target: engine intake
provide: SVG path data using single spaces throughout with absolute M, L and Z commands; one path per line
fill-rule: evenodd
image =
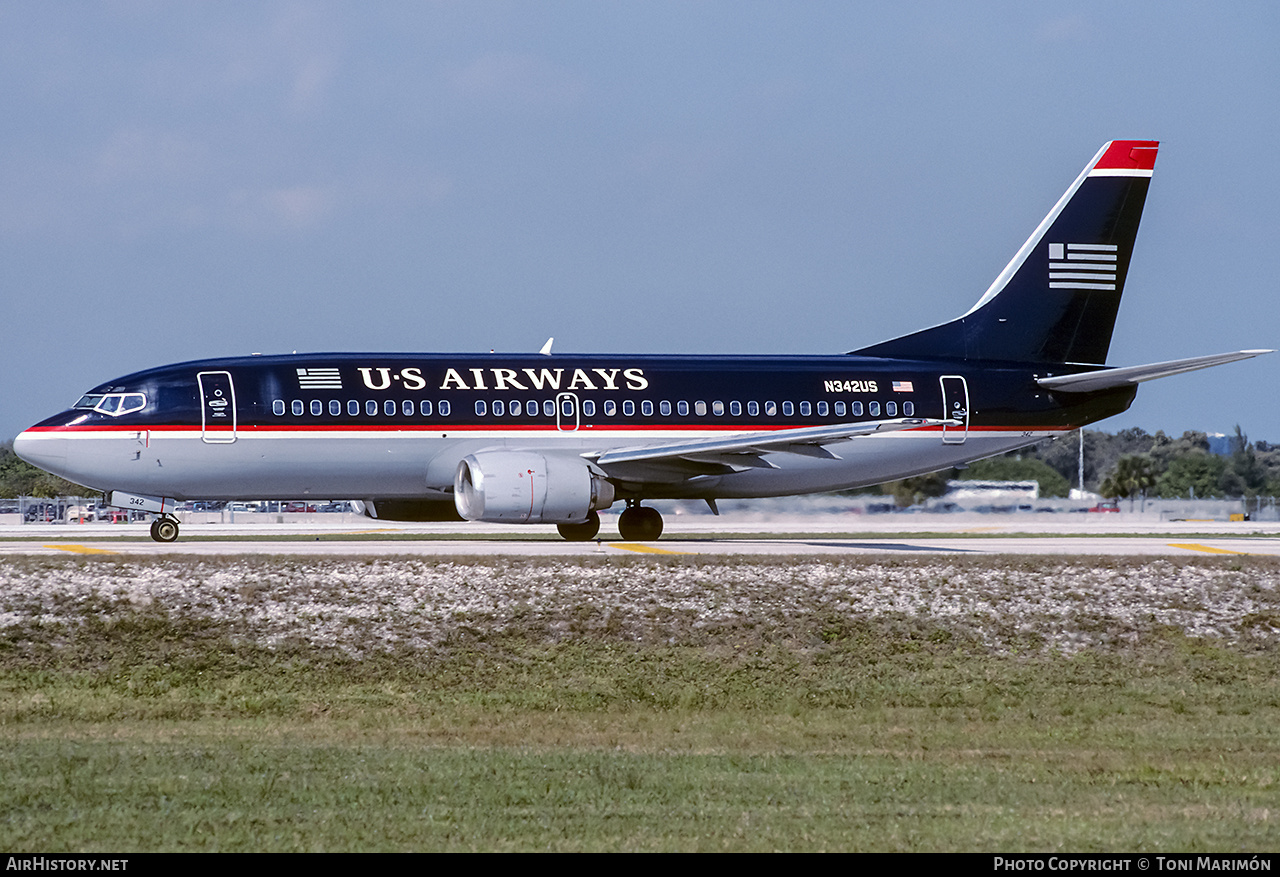
M 582 523 L 591 511 L 609 507 L 614 501 L 613 485 L 593 470 L 587 461 L 575 456 L 546 455 L 534 452 L 492 451 L 469 455 L 460 462 L 454 479 L 454 499 L 458 513 L 467 520 L 503 523 Z

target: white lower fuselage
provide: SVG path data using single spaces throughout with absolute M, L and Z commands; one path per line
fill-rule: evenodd
M 233 441 L 208 442 L 200 429 L 164 428 L 155 429 L 28 432 L 23 436 L 23 455 L 70 480 L 101 489 L 188 500 L 274 499 L 449 498 L 459 461 L 466 455 L 493 449 L 517 449 L 569 455 L 718 435 L 709 431 L 665 430 L 623 431 L 584 428 L 568 433 L 555 430 L 347 430 L 339 429 L 305 430 L 239 429 Z M 826 446 L 836 460 L 781 453 L 764 455 L 774 469 L 760 468 L 727 475 L 705 475 L 679 483 L 649 485 L 645 495 L 651 498 L 763 497 L 828 491 L 869 485 L 941 469 L 1025 446 L 1061 432 L 970 428 L 962 438 L 953 433 L 946 439 L 938 426 L 844 440 Z

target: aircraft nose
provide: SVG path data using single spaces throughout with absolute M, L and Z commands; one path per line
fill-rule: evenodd
M 28 430 L 21 433 L 14 439 L 13 450 L 22 459 L 44 470 L 56 473 L 64 469 L 66 465 L 66 439 L 64 438 Z

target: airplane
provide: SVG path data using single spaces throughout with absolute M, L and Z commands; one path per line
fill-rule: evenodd
M 13 443 L 18 456 L 63 478 L 104 492 L 109 505 L 152 513 L 151 538 L 168 543 L 178 538 L 177 502 L 190 500 L 351 499 L 370 518 L 394 521 L 474 521 L 555 525 L 566 540 L 595 539 L 603 510 L 624 502 L 617 524 L 622 540 L 658 540 L 664 520 L 646 500 L 701 499 L 718 515 L 718 499 L 779 496 L 857 488 L 962 465 L 1042 441 L 1127 410 L 1140 382 L 1274 352 L 1255 349 L 1119 368 L 1104 365 L 1158 148 L 1157 141 L 1118 140 L 1105 143 L 973 307 L 949 322 L 839 355 L 785 356 L 556 355 L 549 344 L 533 355 L 322 353 L 198 360 L 146 370 L 94 387 L 70 408 L 23 431 Z

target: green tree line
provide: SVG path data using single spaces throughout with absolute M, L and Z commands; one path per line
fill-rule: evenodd
M 1255 506 L 1260 497 L 1280 496 L 1280 446 L 1263 442 L 1251 443 L 1238 425 L 1231 440 L 1231 452 L 1225 455 L 1212 453 L 1206 432 L 1188 431 L 1175 439 L 1160 431 L 1153 435 L 1137 427 L 1113 433 L 1091 430 L 1078 431 L 1008 454 L 974 462 L 964 470 L 951 469 L 888 484 L 900 506 L 945 495 L 947 480 L 1037 480 L 1042 497 L 1065 497 L 1078 482 L 1080 441 L 1084 435 L 1084 489 L 1115 499 L 1162 498 L 1241 498 Z

